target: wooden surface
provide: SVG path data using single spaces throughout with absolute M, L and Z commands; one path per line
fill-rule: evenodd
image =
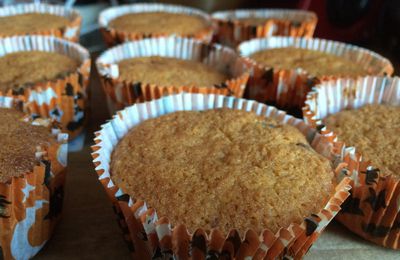
M 82 151 L 69 154 L 69 169 L 66 186 L 63 217 L 52 238 L 41 252 L 34 259 L 131 259 L 119 228 L 111 206 L 101 185 L 98 181 L 92 162 L 90 151 L 94 131 L 99 129 L 99 125 L 109 118 L 103 93 L 101 89 L 96 75 L 92 76 L 91 87 L 92 94 L 91 101 L 91 118 L 87 128 L 86 145 Z M 338 224 L 332 223 L 313 247 L 312 247 L 305 259 L 377 259 L 381 260 L 388 259 L 400 259 L 400 251 L 389 250 L 371 244 L 353 235 Z

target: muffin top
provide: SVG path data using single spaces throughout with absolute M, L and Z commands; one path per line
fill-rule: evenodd
M 151 56 L 147 57 L 141 57 L 122 60 L 119 64 L 119 75 L 121 79 L 133 82 L 139 82 L 159 85 L 164 86 L 212 86 L 226 81 L 227 75 L 217 71 L 203 63 L 191 60 L 186 60 L 167 57 Z
M 400 130 L 400 106 L 378 105 L 367 105 L 355 110 L 345 110 L 327 117 L 324 121 L 328 128 L 338 134 L 338 138 L 344 141 L 347 145 L 356 147 L 357 151 L 359 151 L 366 160 L 370 160 L 372 167 L 379 168 L 382 173 L 394 174 L 400 176 L 400 140 L 399 136 Z
M 24 13 L 26 14 L 21 14 L 9 16 L 0 16 L 0 34 L 8 36 L 26 34 L 34 34 L 39 32 L 53 30 L 62 28 L 66 27 L 69 23 L 68 19 L 64 17 L 45 13 Z
M 134 33 L 155 34 L 168 34 L 189 35 L 193 35 L 200 31 L 205 29 L 211 25 L 203 18 L 197 15 L 190 15 L 178 13 L 158 12 L 144 12 L 142 13 L 132 13 L 120 16 L 109 22 L 109 26 L 117 30 Z
M 21 112 L 14 109 L 0 108 L 0 135 L 0 184 L 9 181 L 11 177 L 15 177 L 20 176 L 28 172 L 32 171 L 37 162 L 35 155 L 37 146 L 55 143 L 55 139 L 51 134 L 48 128 L 41 126 L 32 125 L 30 122 L 23 121 L 24 114 Z
M 53 80 L 77 69 L 78 65 L 78 62 L 64 55 L 52 52 L 30 51 L 25 52 L 17 52 L 8 54 L 4 56 L 0 57 L 0 70 L 2 74 L 0 78 L 0 91 L 4 92 L 15 87 L 19 87 L 25 84 L 30 84 L 45 81 Z
M 255 53 L 249 56 L 257 62 L 265 66 L 270 67 L 284 69 L 292 69 L 301 68 L 315 76 L 334 75 L 357 76 L 369 74 L 362 66 L 355 63 L 350 60 L 337 56 L 319 51 L 289 47 L 279 48 L 263 50 Z
M 112 154 L 111 163 L 111 173 L 113 181 L 126 193 L 137 199 L 142 199 L 157 210 L 158 216 L 167 216 L 173 224 L 184 223 L 192 233 L 199 227 L 210 229 L 216 227 L 227 233 L 231 228 L 236 228 L 243 233 L 249 228 L 259 231 L 268 228 L 275 232 L 281 227 L 286 227 L 293 222 L 299 223 L 307 216 L 320 210 L 333 190 L 333 172 L 328 160 L 315 152 L 310 146 L 300 131 L 290 125 L 283 125 L 270 118 L 259 117 L 255 113 L 226 109 L 218 109 L 203 111 L 182 111 L 147 120 L 130 130 L 120 141 Z

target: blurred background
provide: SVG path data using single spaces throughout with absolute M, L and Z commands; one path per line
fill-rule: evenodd
M 391 59 L 397 72 L 400 59 L 400 30 L 395 29 L 400 27 L 400 0 L 266 0 L 262 1 L 256 0 L 170 0 L 148 1 L 124 0 L 68 0 L 64 1 L 56 0 L 43 1 L 9 0 L 0 0 L 0 5 L 8 5 L 17 3 L 36 2 L 41 2 L 61 4 L 68 6 L 73 6 L 79 10 L 83 17 L 83 25 L 81 43 L 87 47 L 93 52 L 98 52 L 105 48 L 103 44 L 98 30 L 97 17 L 101 10 L 111 5 L 125 4 L 143 2 L 158 2 L 184 5 L 199 8 L 211 13 L 215 11 L 222 10 L 242 8 L 280 8 L 301 9 L 314 11 L 318 16 L 319 21 L 315 33 L 315 37 L 323 38 L 351 43 L 371 49 Z

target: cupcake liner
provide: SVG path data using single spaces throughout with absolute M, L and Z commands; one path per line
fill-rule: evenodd
M 313 86 L 324 80 L 341 78 L 341 76 L 326 75 L 317 77 L 300 68 L 296 69 L 280 69 L 267 67 L 257 63 L 250 58 L 247 58 L 247 62 L 252 65 L 253 69 L 248 88 L 244 98 L 254 99 L 260 102 L 266 102 L 286 110 L 290 110 L 294 109 L 295 113 L 301 114 L 301 108 L 303 107 L 306 96 Z M 345 58 L 352 61 L 357 65 L 365 67 L 368 74 L 377 76 L 390 75 L 393 73 L 393 67 L 390 61 L 382 56 L 376 53 L 366 49 L 352 45 L 339 42 L 315 38 L 311 39 L 291 37 L 272 37 L 261 39 L 254 39 L 243 43 L 239 45 L 238 50 L 243 56 L 248 57 L 258 51 L 268 49 L 288 47 L 293 47 L 324 52 Z
M 7 93 L 0 93 L 5 95 L 17 97 L 35 104 L 40 110 L 40 116 L 50 117 L 62 123 L 62 131 L 68 133 L 71 139 L 77 136 L 83 129 L 86 118 L 87 94 L 87 89 L 90 71 L 90 64 L 91 64 L 89 52 L 84 48 L 78 44 L 61 39 L 49 36 L 16 36 L 0 39 L 0 57 L 10 53 L 22 51 L 37 51 L 56 52 L 80 61 L 80 66 L 76 71 L 66 74 L 60 75 L 58 78 L 51 81 L 39 82 L 32 84 L 26 84 L 16 89 L 9 90 Z
M 374 167 L 373 162 L 366 161 L 357 151 L 357 147 L 347 147 L 348 152 L 350 177 L 352 178 L 352 186 L 351 195 L 343 205 L 343 209 L 336 219 L 353 232 L 370 241 L 383 246 L 394 249 L 400 249 L 400 177 L 386 173 Z M 303 109 L 305 121 L 312 126 L 322 130 L 322 134 L 336 138 L 335 134 L 326 129 L 321 120 L 327 116 L 343 110 L 355 109 L 367 104 L 383 104 L 400 105 L 400 79 L 396 77 L 363 77 L 358 79 L 343 79 L 327 81 L 315 87 L 307 96 L 306 105 Z
M 297 127 L 307 138 L 317 152 L 325 154 L 330 158 L 330 148 L 335 142 L 324 138 L 302 121 L 287 115 L 282 111 L 253 101 L 213 94 L 207 95 L 202 94 L 180 93 L 149 102 L 137 104 L 126 108 L 118 113 L 111 121 L 103 125 L 101 130 L 95 134 L 95 144 L 92 148 L 95 168 L 106 191 L 113 204 L 126 239 L 130 247 L 134 259 L 146 259 L 152 257 L 168 258 L 173 256 L 179 259 L 202 259 L 206 258 L 243 259 L 250 257 L 271 259 L 287 257 L 300 258 L 304 255 L 326 226 L 340 210 L 340 206 L 349 194 L 349 178 L 345 178 L 339 183 L 325 207 L 316 214 L 306 217 L 302 223 L 293 223 L 287 227 L 283 227 L 275 234 L 266 228 L 260 235 L 251 230 L 247 231 L 243 238 L 234 228 L 227 235 L 214 228 L 209 234 L 200 227 L 191 235 L 183 224 L 173 223 L 173 228 L 166 216 L 158 216 L 155 209 L 147 207 L 144 201 L 136 200 L 123 192 L 111 179 L 110 171 L 110 159 L 114 148 L 122 137 L 134 126 L 147 119 L 182 110 L 204 110 L 218 108 L 228 108 L 255 112 L 259 115 L 268 116 Z M 344 169 L 345 164 L 339 159 L 335 158 L 334 164 L 336 174 L 340 174 Z
M 212 15 L 213 20 L 217 23 L 218 27 L 216 34 L 216 39 L 219 43 L 233 47 L 235 47 L 242 42 L 255 38 L 260 38 L 274 36 L 311 37 L 313 36 L 317 21 L 317 15 L 313 12 L 301 10 L 279 9 L 243 9 L 241 10 L 232 10 L 215 12 Z M 263 18 L 268 19 L 263 25 L 251 25 L 237 19 L 250 18 L 250 17 Z
M 109 47 L 125 42 L 135 40 L 140 40 L 145 38 L 149 38 L 171 36 L 167 34 L 147 34 L 143 33 L 122 31 L 109 27 L 109 23 L 116 18 L 120 16 L 132 13 L 157 12 L 163 12 L 183 14 L 199 16 L 204 19 L 209 23 L 209 27 L 202 30 L 193 35 L 178 35 L 184 37 L 193 38 L 204 41 L 208 43 L 212 40 L 214 28 L 210 16 L 206 13 L 198 9 L 176 5 L 155 3 L 142 3 L 140 4 L 123 5 L 116 7 L 112 7 L 105 10 L 100 13 L 98 22 L 99 22 L 100 27 L 104 40 Z
M 68 145 L 67 143 L 68 135 L 60 132 L 56 124 L 52 124 L 49 119 L 44 119 L 38 118 L 34 119 L 28 115 L 22 119 L 33 124 L 47 125 L 58 143 L 50 146 L 37 147 L 36 157 L 37 159 L 37 164 L 32 170 L 19 177 L 14 177 L 5 183 L 0 183 L 0 257 L 7 259 L 28 259 L 34 256 L 45 244 L 50 237 L 61 215 L 64 192 Z M 37 111 L 30 110 L 29 105 L 11 97 L 0 96 L 0 107 L 12 109 L 27 109 L 30 114 L 37 114 Z
M 51 30 L 45 31 L 36 31 L 29 34 L 36 35 L 53 36 L 75 42 L 79 42 L 80 30 L 81 28 L 82 18 L 78 12 L 73 9 L 68 9 L 60 5 L 52 5 L 40 3 L 34 3 L 30 4 L 22 4 L 6 6 L 0 8 L 0 17 L 30 13 L 42 13 L 55 15 L 64 17 L 69 20 L 69 24 L 64 28 L 59 28 Z M 17 36 L 17 34 L 13 35 L 2 35 L 2 32 L 0 32 L 0 38 L 5 37 Z
M 110 49 L 102 54 L 96 61 L 96 65 L 100 75 L 103 86 L 107 96 L 109 106 L 110 114 L 114 114 L 116 111 L 134 103 L 153 100 L 165 95 L 183 92 L 210 94 L 232 95 L 238 97 L 242 97 L 248 80 L 250 68 L 244 60 L 237 55 L 233 49 L 219 45 L 209 45 L 197 40 L 172 36 L 140 40 L 123 44 Z M 121 80 L 118 76 L 118 62 L 125 59 L 143 56 L 159 56 L 198 61 L 231 75 L 232 78 L 220 84 L 212 86 L 161 86 L 154 84 L 147 84 L 139 82 L 132 82 Z

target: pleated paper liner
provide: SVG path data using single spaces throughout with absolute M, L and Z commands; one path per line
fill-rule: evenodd
M 343 209 L 336 219 L 353 232 L 370 241 L 389 248 L 400 249 L 400 177 L 383 172 L 376 168 L 373 163 L 363 159 L 361 154 L 354 148 L 348 147 L 351 152 L 348 156 L 351 167 L 350 171 L 352 180 L 352 186 L 351 195 L 343 205 Z M 400 79 L 396 77 L 363 77 L 358 79 L 343 79 L 327 81 L 315 87 L 307 96 L 306 105 L 303 110 L 305 121 L 312 126 L 322 129 L 322 134 L 329 132 L 323 124 L 321 120 L 330 114 L 334 114 L 343 110 L 356 109 L 367 104 L 387 104 L 400 106 Z M 335 134 L 330 133 L 332 138 L 336 138 Z M 336 137 L 340 140 L 340 136 Z
M 198 16 L 206 21 L 210 25 L 192 35 L 178 35 L 182 37 L 193 38 L 204 41 L 208 43 L 212 40 L 214 29 L 210 16 L 206 13 L 198 9 L 177 5 L 154 3 L 140 3 L 138 4 L 125 5 L 109 8 L 101 12 L 99 16 L 99 24 L 105 43 L 110 47 L 127 41 L 138 40 L 146 38 L 162 37 L 171 36 L 167 34 L 151 34 L 147 33 L 122 31 L 109 26 L 110 22 L 120 16 L 133 13 L 158 12 L 174 13 Z
M 79 42 L 80 31 L 82 20 L 82 18 L 79 13 L 75 10 L 70 8 L 68 9 L 60 5 L 54 5 L 39 3 L 32 3 L 30 4 L 22 4 L 6 6 L 0 8 L 0 17 L 30 13 L 42 13 L 55 15 L 64 17 L 68 19 L 69 21 L 68 25 L 64 28 L 56 28 L 51 30 L 41 31 L 33 31 L 28 34 L 32 35 L 36 35 L 53 36 L 75 42 Z M 0 37 L 6 37 L 17 36 L 17 34 L 13 35 L 4 35 L 0 30 Z
M 288 116 L 284 112 L 257 102 L 238 98 L 212 94 L 208 95 L 187 93 L 180 93 L 148 102 L 136 104 L 118 112 L 111 121 L 103 125 L 101 130 L 95 134 L 95 143 L 92 155 L 99 178 L 112 202 L 131 252 L 134 259 L 148 259 L 152 257 L 167 258 L 173 256 L 179 259 L 205 259 L 206 257 L 228 259 L 244 259 L 248 257 L 273 259 L 287 257 L 298 259 L 303 256 L 340 209 L 342 204 L 349 194 L 349 178 L 344 178 L 339 182 L 327 204 L 317 213 L 306 217 L 302 223 L 294 223 L 287 227 L 282 227 L 276 234 L 267 229 L 258 234 L 250 229 L 242 238 L 233 226 L 229 234 L 224 234 L 216 229 L 208 233 L 200 227 L 191 235 L 183 224 L 175 223 L 169 223 L 167 216 L 158 216 L 154 208 L 147 208 L 146 203 L 132 198 L 115 185 L 109 172 L 111 155 L 118 142 L 130 129 L 144 120 L 181 110 L 203 110 L 219 108 L 228 108 L 255 112 L 259 115 L 272 117 L 280 121 L 294 126 L 302 132 L 315 150 L 333 160 L 333 167 L 337 176 L 346 170 L 344 161 L 331 153 L 331 147 L 335 143 L 328 138 L 324 138 L 301 120 Z
M 37 115 L 41 113 L 30 105 L 12 97 L 0 96 L 0 107 L 12 109 L 16 109 L 27 112 L 26 116 L 20 119 L 33 124 L 47 126 L 57 142 L 56 144 L 38 147 L 36 153 L 37 163 L 31 171 L 26 173 L 20 177 L 14 177 L 5 183 L 0 183 L 0 257 L 6 259 L 28 259 L 34 256 L 45 244 L 50 237 L 60 217 L 63 200 L 68 148 L 67 145 L 68 134 L 61 133 L 57 123 L 47 119 L 38 118 Z
M 122 109 L 137 102 L 149 101 L 160 97 L 164 95 L 174 94 L 182 92 L 212 94 L 232 95 L 238 97 L 242 97 L 248 80 L 250 66 L 231 49 L 220 45 L 210 45 L 198 40 L 172 36 L 170 37 L 164 37 L 147 39 L 126 43 L 112 48 L 103 53 L 96 61 L 96 65 L 100 75 L 103 86 L 107 96 L 110 113 L 112 115 L 118 110 Z M 197 61 L 212 67 L 221 72 L 225 73 L 231 77 L 227 80 L 219 84 L 210 86 L 162 86 L 154 84 L 135 81 L 129 82 L 119 78 L 118 67 L 118 62 L 125 59 L 138 57 L 153 56 L 172 57 L 181 59 Z
M 333 79 L 343 77 L 341 76 L 325 75 L 317 77 L 300 68 L 296 69 L 282 69 L 271 67 L 267 67 L 257 63 L 248 57 L 258 51 L 276 48 L 291 47 L 320 51 L 329 54 L 339 56 L 352 61 L 357 66 L 361 66 L 366 69 L 368 74 L 377 76 L 390 75 L 393 73 L 393 67 L 390 61 L 382 56 L 376 53 L 366 49 L 352 45 L 339 42 L 315 38 L 311 39 L 292 37 L 280 37 L 275 37 L 255 39 L 245 42 L 238 46 L 238 50 L 242 56 L 247 57 L 247 61 L 253 67 L 247 90 L 244 97 L 262 102 L 275 105 L 279 108 L 289 111 L 297 116 L 301 116 L 301 111 L 307 94 L 311 89 L 315 85 L 323 80 Z
M 216 41 L 222 44 L 235 47 L 242 42 L 250 40 L 254 38 L 260 38 L 274 36 L 312 37 L 317 23 L 317 15 L 313 12 L 301 10 L 279 9 L 244 9 L 238 10 L 219 11 L 212 14 L 212 18 L 217 24 Z M 240 20 L 244 18 L 262 18 L 267 20 L 264 24 L 256 25 L 252 25 Z
M 84 48 L 81 45 L 51 36 L 14 36 L 0 39 L 0 57 L 11 53 L 23 51 L 39 51 L 54 52 L 62 54 L 79 61 L 80 65 L 76 71 L 65 73 L 52 81 L 40 82 L 30 84 L 28 83 L 8 91 L 7 93 L 0 93 L 16 97 L 35 103 L 38 108 L 40 108 L 42 116 L 47 116 L 61 122 L 63 131 L 69 134 L 71 140 L 82 132 L 86 118 L 87 94 L 87 88 L 90 71 L 90 64 L 91 64 L 89 52 Z

